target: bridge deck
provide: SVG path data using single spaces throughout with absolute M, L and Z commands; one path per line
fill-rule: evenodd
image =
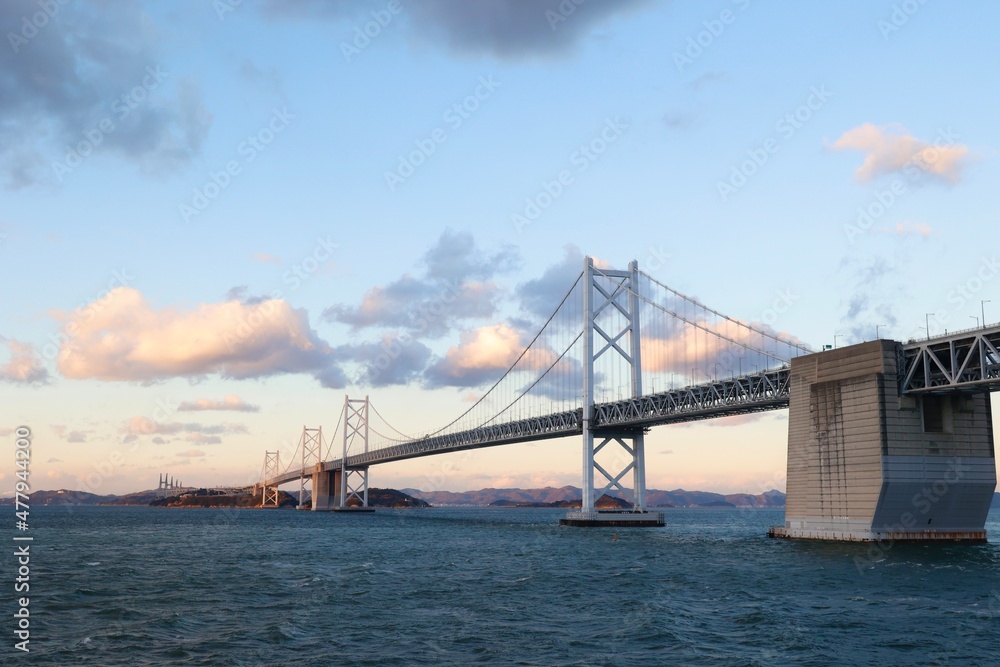
M 984 328 L 969 330 L 932 338 L 924 341 L 911 341 L 901 346 L 902 359 L 901 392 L 913 394 L 959 391 L 988 391 L 1000 388 L 1000 324 Z
M 594 405 L 592 429 L 595 433 L 644 429 L 657 425 L 686 422 L 788 408 L 790 373 L 788 367 L 754 374 L 652 394 L 634 399 L 626 399 Z M 424 438 L 347 457 L 346 468 L 356 468 L 437 454 L 578 435 L 582 433 L 582 409 L 563 412 L 438 436 Z M 293 470 L 267 481 L 268 485 L 279 485 L 316 472 L 337 470 L 343 467 L 342 459 L 335 459 L 306 470 Z
M 784 368 L 632 398 L 594 405 L 592 428 L 595 433 L 644 429 L 657 425 L 693 421 L 786 408 L 789 403 L 790 369 Z M 963 391 L 979 392 L 1000 389 L 1000 324 L 982 328 L 900 344 L 901 392 L 912 394 Z M 582 431 L 582 410 L 578 409 L 444 435 L 423 438 L 346 457 L 346 468 L 356 468 L 443 453 L 579 435 Z M 293 470 L 267 481 L 268 485 L 282 484 L 316 472 L 340 469 L 344 462 L 337 458 L 306 470 Z

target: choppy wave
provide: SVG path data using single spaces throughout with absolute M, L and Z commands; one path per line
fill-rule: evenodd
M 873 553 L 868 545 L 768 540 L 766 526 L 783 521 L 781 511 L 671 510 L 663 529 L 575 529 L 557 527 L 560 510 L 433 510 L 382 511 L 362 517 L 287 511 L 219 511 L 141 508 L 40 508 L 34 512 L 31 596 L 31 665 L 296 665 L 300 664 L 413 665 L 669 665 L 992 664 L 1000 649 L 1000 545 L 900 545 Z M 991 535 L 1000 540 L 1000 524 L 990 522 Z

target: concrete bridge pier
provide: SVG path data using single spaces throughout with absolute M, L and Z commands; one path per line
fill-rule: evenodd
M 990 397 L 986 390 L 972 391 L 938 388 L 900 395 L 901 346 L 893 340 L 880 340 L 792 359 L 788 445 L 786 518 L 783 526 L 773 527 L 768 533 L 773 537 L 858 541 L 986 540 L 985 523 L 997 481 Z
M 334 511 L 340 507 L 341 471 L 337 470 L 314 472 L 312 476 L 312 511 Z

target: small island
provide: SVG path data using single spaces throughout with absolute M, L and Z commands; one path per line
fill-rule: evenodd
M 253 494 L 247 493 L 234 495 L 211 489 L 192 489 L 180 494 L 151 500 L 148 504 L 154 507 L 185 508 L 260 508 L 262 504 L 262 496 L 260 492 Z M 394 489 L 371 488 L 368 492 L 368 506 L 374 508 L 422 508 L 431 507 L 429 503 Z M 278 508 L 296 508 L 300 503 L 294 495 L 279 490 Z M 347 503 L 348 507 L 361 507 L 361 502 L 353 496 Z M 307 498 L 302 504 L 301 509 L 311 509 L 311 500 Z
M 487 505 L 493 507 L 522 508 L 557 508 L 578 509 L 582 507 L 582 499 L 572 499 L 547 502 L 538 501 L 526 502 L 519 502 L 506 499 L 499 499 Z M 633 504 L 627 500 L 605 494 L 595 501 L 595 509 L 633 509 Z

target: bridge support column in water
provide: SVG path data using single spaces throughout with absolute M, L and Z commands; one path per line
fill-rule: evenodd
M 792 359 L 788 447 L 786 521 L 768 532 L 773 537 L 858 541 L 986 540 L 985 523 L 997 482 L 990 398 L 987 388 L 934 387 L 917 392 L 901 393 L 902 347 L 893 340 L 880 340 Z
M 594 432 L 592 422 L 594 407 L 594 363 L 608 352 L 620 364 L 627 366 L 631 380 L 632 397 L 642 396 L 640 329 L 639 276 L 637 261 L 632 260 L 627 271 L 595 269 L 592 257 L 585 257 L 583 274 L 583 403 L 582 407 L 583 465 L 582 502 L 580 512 L 570 512 L 559 524 L 574 526 L 664 526 L 663 512 L 648 512 L 646 508 L 645 485 L 644 429 L 637 429 Z M 632 510 L 598 510 L 594 504 L 607 492 L 616 491 L 632 502 Z M 595 494 L 595 470 L 601 475 L 603 490 Z M 632 472 L 632 490 L 627 489 L 621 481 Z M 595 332 L 601 337 L 601 348 L 594 352 Z M 629 341 L 628 352 L 618 342 L 627 336 Z M 595 435 L 600 441 L 595 446 Z
M 341 470 L 315 471 L 312 476 L 312 511 L 332 511 L 340 507 Z

